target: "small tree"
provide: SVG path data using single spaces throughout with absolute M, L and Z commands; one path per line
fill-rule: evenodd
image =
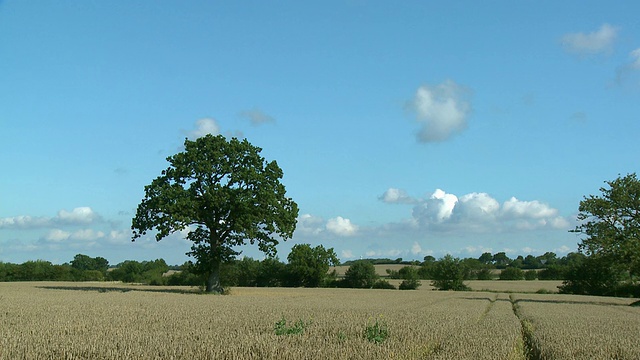
M 364 260 L 358 260 L 349 267 L 345 273 L 345 277 L 343 281 L 345 287 L 358 288 L 372 288 L 378 279 L 379 277 L 376 272 L 375 267 L 370 261 Z
M 232 248 L 248 243 L 257 244 L 259 249 L 268 255 L 274 255 L 280 239 L 284 240 L 291 238 L 295 229 L 298 210 L 296 203 L 286 196 L 285 187 L 279 182 L 284 174 L 275 161 L 268 162 L 260 155 L 261 149 L 251 144 L 246 140 L 241 141 L 235 138 L 228 141 L 222 136 L 207 135 L 194 141 L 186 139 L 184 143 L 185 151 L 167 158 L 170 166 L 149 185 L 145 187 L 145 196 L 137 208 L 136 216 L 132 220 L 133 242 L 153 229 L 157 230 L 155 237 L 158 241 L 177 231 L 190 230 L 186 238 L 194 243 L 191 249 L 187 254 L 196 258 L 195 271 L 205 274 L 207 281 L 206 292 L 222 292 L 220 281 L 220 269 L 222 262 L 238 254 Z
M 439 290 L 449 290 L 464 291 L 469 290 L 469 287 L 464 284 L 464 280 L 467 275 L 467 270 L 459 258 L 454 258 L 450 255 L 447 255 L 435 263 L 432 273 L 433 277 L 432 286 Z

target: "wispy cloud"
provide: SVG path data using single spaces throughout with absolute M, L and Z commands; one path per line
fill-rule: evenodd
M 444 141 L 461 132 L 467 128 L 467 118 L 471 111 L 471 106 L 468 100 L 468 90 L 451 80 L 448 80 L 440 84 L 432 86 L 425 85 L 418 88 L 414 97 L 409 103 L 409 107 L 416 115 L 416 120 L 420 123 L 421 127 L 417 135 L 418 142 L 437 142 Z
M 89 207 L 77 207 L 70 211 L 64 210 L 60 210 L 55 217 L 34 217 L 27 215 L 23 215 L 11 217 L 0 218 L 0 229 L 5 228 L 26 229 L 48 227 L 58 225 L 83 225 L 93 223 L 101 220 L 101 217 Z
M 251 124 L 256 126 L 269 123 L 275 123 L 275 118 L 267 114 L 258 108 L 254 108 L 249 110 L 243 111 L 240 114 L 240 116 L 250 121 Z
M 582 55 L 589 55 L 610 52 L 616 39 L 618 30 L 614 27 L 605 23 L 597 30 L 589 33 L 579 32 L 562 35 L 561 42 L 566 51 Z

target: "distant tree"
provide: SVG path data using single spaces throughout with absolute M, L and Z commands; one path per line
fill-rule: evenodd
M 227 141 L 224 136 L 207 135 L 194 141 L 184 140 L 184 151 L 168 157 L 169 167 L 149 185 L 145 187 L 145 196 L 137 208 L 136 216 L 132 220 L 133 242 L 153 229 L 157 230 L 155 237 L 158 241 L 177 231 L 190 230 L 186 238 L 194 243 L 188 254 L 196 258 L 194 270 L 204 274 L 207 279 L 206 292 L 222 292 L 220 277 L 221 264 L 238 254 L 232 248 L 246 243 L 257 244 L 259 249 L 269 256 L 275 254 L 278 242 L 292 237 L 296 224 L 298 208 L 295 202 L 286 196 L 285 187 L 279 182 L 284 174 L 275 161 L 268 162 L 260 155 L 261 149 L 251 144 L 246 140 L 241 141 L 235 138 Z
M 430 255 L 428 255 L 423 258 L 423 264 L 426 263 L 432 263 L 436 261 L 436 258 Z
M 283 280 L 285 273 L 285 269 L 286 265 L 278 259 L 274 257 L 268 257 L 263 260 L 260 263 L 259 269 L 256 280 L 256 285 L 259 287 L 273 287 L 282 286 Z
M 546 252 L 546 253 L 542 255 L 537 257 L 537 258 L 544 267 L 548 267 L 549 266 L 554 265 L 558 262 L 557 255 L 553 252 Z
M 467 276 L 468 271 L 460 259 L 452 257 L 451 255 L 447 255 L 435 263 L 432 274 L 433 277 L 432 286 L 439 290 L 453 290 L 460 291 L 469 290 L 469 287 L 464 284 L 464 280 Z
M 109 267 L 109 263 L 106 259 L 101 257 L 97 257 L 93 258 L 89 256 L 81 254 L 77 254 L 71 262 L 71 267 L 77 270 L 83 271 L 88 270 L 97 270 L 105 275 Z
M 493 263 L 499 268 L 503 268 L 510 264 L 512 260 L 507 256 L 505 252 L 499 252 L 493 255 Z
M 481 262 L 485 264 L 489 264 L 493 262 L 493 255 L 489 252 L 485 252 L 477 259 Z
M 536 269 L 540 267 L 541 265 L 540 260 L 532 255 L 527 255 L 524 259 L 523 264 L 523 268 L 532 269 Z
M 323 286 L 331 277 L 335 277 L 335 273 L 332 275 L 328 273 L 330 266 L 337 266 L 340 262 L 332 247 L 326 250 L 321 244 L 313 248 L 308 244 L 295 244 L 292 248 L 288 258 L 288 263 L 286 267 L 286 285 L 296 287 L 302 286 L 307 287 L 314 287 Z
M 345 287 L 356 288 L 372 288 L 379 278 L 377 274 L 374 266 L 370 261 L 364 260 L 355 261 L 347 270 L 343 281 Z

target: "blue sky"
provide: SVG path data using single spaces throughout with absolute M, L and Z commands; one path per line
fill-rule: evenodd
M 342 1 L 314 2 L 119 1 L 0 1 L 0 241 L 0 261 L 15 262 L 38 259 L 67 263 L 78 253 L 107 258 L 111 263 L 162 258 L 173 265 L 185 262 L 190 245 L 179 233 L 159 242 L 147 237 L 131 243 L 130 222 L 147 186 L 166 166 L 166 157 L 180 151 L 184 138 L 213 133 L 246 138 L 282 167 L 288 194 L 299 204 L 300 214 L 295 237 L 277 247 L 282 260 L 295 243 L 332 246 L 342 260 L 366 257 L 421 259 L 426 255 L 478 256 L 483 252 L 506 251 L 510 256 L 575 251 L 580 238 L 570 233 L 580 200 L 619 175 L 638 171 L 640 90 L 640 5 L 634 2 L 556 1 Z M 259 250 L 246 246 L 244 255 L 260 258 Z

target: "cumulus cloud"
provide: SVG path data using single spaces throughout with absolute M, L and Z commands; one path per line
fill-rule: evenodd
M 296 232 L 305 235 L 312 235 L 310 236 L 319 235 L 323 230 L 324 225 L 324 221 L 322 218 L 314 216 L 310 214 L 304 214 L 299 216 L 297 220 Z
M 356 225 L 352 224 L 350 220 L 339 216 L 328 220 L 326 224 L 326 229 L 330 232 L 336 235 L 341 236 L 351 236 L 357 233 L 358 228 Z
M 98 219 L 98 215 L 89 207 L 79 207 L 72 210 L 73 211 L 59 210 L 57 218 L 61 223 L 76 224 L 86 224 L 91 223 Z
M 588 33 L 576 32 L 578 33 L 569 33 L 562 36 L 561 41 L 562 44 L 567 51 L 578 54 L 585 55 L 595 54 L 607 52 L 611 50 L 617 36 L 617 28 L 605 23 L 598 30 Z
M 404 190 L 399 189 L 395 188 L 390 188 L 384 192 L 381 196 L 380 195 L 378 199 L 386 203 L 396 203 L 411 204 L 416 202 L 416 200 L 409 196 L 407 194 Z
M 453 230 L 461 230 L 473 232 L 503 231 L 512 230 L 532 230 L 544 228 L 551 229 L 566 229 L 570 227 L 570 221 L 559 214 L 558 210 L 537 200 L 525 201 L 512 197 L 501 204 L 487 193 L 471 193 L 460 196 L 448 193 L 441 189 L 437 190 L 425 198 L 415 200 L 416 204 L 413 208 L 411 222 L 414 226 L 444 231 Z
M 105 233 L 101 231 L 97 231 L 93 229 L 82 229 L 71 232 L 66 231 L 59 229 L 51 229 L 44 237 L 45 242 L 58 243 L 65 241 L 92 241 L 104 238 L 105 237 Z
M 458 200 L 457 196 L 447 193 L 440 189 L 438 189 L 427 199 L 422 201 L 420 205 L 414 207 L 413 216 L 421 224 L 426 225 L 432 223 L 438 224 L 443 222 L 451 217 L 454 208 Z
M 220 133 L 220 129 L 215 119 L 209 118 L 203 118 L 195 122 L 195 128 L 190 131 L 185 131 L 185 132 L 189 139 L 194 140 L 198 138 L 202 137 L 208 134 L 216 135 Z
M 468 92 L 462 87 L 451 80 L 448 80 L 440 84 L 433 86 L 425 85 L 418 88 L 414 97 L 409 104 L 410 109 L 415 112 L 417 121 L 422 125 L 417 135 L 418 142 L 438 142 L 446 140 L 467 128 L 467 118 L 471 111 L 471 107 L 466 96 Z
M 70 211 L 64 210 L 60 210 L 55 217 L 35 217 L 24 215 L 12 217 L 0 218 L 0 228 L 8 228 L 25 229 L 47 227 L 57 225 L 83 225 L 93 223 L 101 220 L 101 217 L 89 207 L 77 207 Z
M 275 118 L 267 114 L 261 110 L 257 108 L 252 108 L 254 109 L 244 111 L 240 113 L 240 116 L 250 121 L 251 124 L 256 126 L 268 123 L 275 123 Z

